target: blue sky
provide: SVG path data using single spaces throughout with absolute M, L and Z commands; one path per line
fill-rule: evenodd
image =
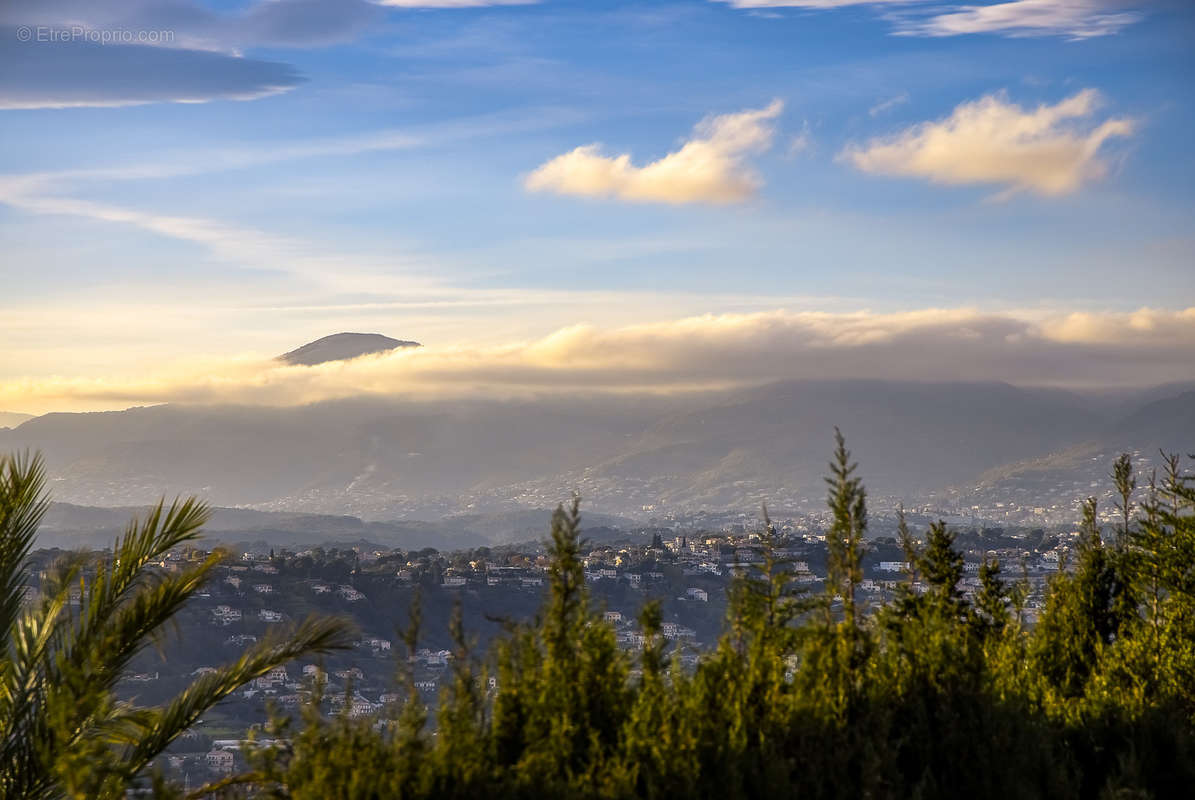
M 1109 0 L 1017 0 L 987 8 L 933 2 L 567 2 L 440 8 L 441 0 L 383 5 L 325 0 L 202 3 L 197 0 L 16 0 L 0 11 L 0 338 L 0 406 L 59 407 L 38 381 L 87 381 L 228 357 L 265 357 L 335 330 L 373 330 L 442 347 L 510 347 L 580 322 L 609 330 L 706 314 L 805 313 L 900 315 L 934 309 L 965 309 L 1024 322 L 1041 336 L 1075 314 L 1100 315 L 1104 331 L 1146 308 L 1191 357 L 1195 309 L 1194 11 L 1185 3 L 1126 3 Z M 111 33 L 173 38 L 146 44 L 96 42 Z M 61 401 L 72 407 L 125 402 L 120 399 Z

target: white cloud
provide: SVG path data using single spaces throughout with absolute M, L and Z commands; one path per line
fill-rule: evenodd
M 715 2 L 725 3 L 736 9 L 800 8 L 811 9 L 832 9 L 850 6 L 913 3 L 920 0 L 711 0 Z
M 0 407 L 39 411 L 159 402 L 247 403 L 285 405 L 364 395 L 417 397 L 512 396 L 558 392 L 676 392 L 759 384 L 787 378 L 857 378 L 966 381 L 1001 380 L 1027 385 L 1081 386 L 1136 386 L 1195 377 L 1195 307 L 1171 311 L 1145 308 L 1132 312 L 991 313 L 972 309 L 928 309 L 899 313 L 768 312 L 703 316 L 610 328 L 574 324 L 538 339 L 489 346 L 426 347 L 313 367 L 289 367 L 257 359 L 199 360 L 154 374 L 141 372 L 126 379 L 56 377 L 0 379 Z
M 1006 187 L 1008 191 L 1030 190 L 1045 195 L 1064 195 L 1105 174 L 1106 164 L 1098 157 L 1102 146 L 1110 139 L 1132 135 L 1135 123 L 1125 118 L 1109 118 L 1097 124 L 1082 124 L 1098 109 L 1100 98 L 1096 90 L 1086 89 L 1054 105 L 1042 105 L 1029 110 L 1009 102 L 1004 92 L 959 105 L 948 118 L 916 125 L 893 136 L 846 147 L 840 157 L 862 171 L 877 174 L 925 178 L 936 183 L 952 185 L 993 184 Z
M 616 198 L 627 201 L 677 204 L 694 203 L 726 204 L 745 201 L 753 196 L 763 182 L 744 162 L 747 156 L 767 150 L 772 144 L 773 127 L 770 123 L 783 110 L 783 102 L 776 100 L 764 108 L 708 118 L 697 125 L 693 137 L 678 150 L 643 166 L 634 166 L 630 155 L 604 156 L 598 144 L 582 146 L 545 163 L 525 178 L 525 187 L 531 191 L 547 191 L 569 195 Z
M 1078 39 L 1114 34 L 1141 19 L 1142 14 L 1132 8 L 1131 0 L 1015 0 L 983 5 L 960 5 L 932 0 L 710 0 L 745 10 L 788 8 L 812 10 L 828 10 L 861 5 L 885 7 L 900 33 L 905 35 L 948 36 L 971 34 L 996 34 L 1010 36 L 1058 35 Z
M 929 36 L 949 36 L 967 34 L 1000 33 L 1014 36 L 1061 35 L 1081 39 L 1114 34 L 1142 18 L 1139 13 L 1125 9 L 1122 4 L 1098 0 L 1013 0 L 1003 3 L 961 6 L 942 13 L 936 13 L 927 19 L 906 23 L 901 32 Z

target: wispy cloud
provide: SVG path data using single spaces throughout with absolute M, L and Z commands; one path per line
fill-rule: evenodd
M 868 112 L 870 116 L 875 117 L 893 109 L 908 102 L 910 97 L 906 91 L 877 103 L 870 108 Z
M 909 18 L 899 24 L 899 30 L 904 34 L 931 36 L 949 36 L 969 34 L 1000 34 L 1012 36 L 1039 36 L 1056 35 L 1082 39 L 1114 34 L 1141 19 L 1142 14 L 1115 0 L 1012 0 L 1007 2 L 984 5 L 964 5 L 933 13 L 922 19 Z
M 376 0 L 381 5 L 404 8 L 442 9 L 488 7 L 493 6 L 522 5 L 536 5 L 540 0 Z
M 786 8 L 822 9 L 832 9 L 852 6 L 869 5 L 902 4 L 919 2 L 922 0 L 710 0 L 714 2 L 725 3 L 736 9 L 763 9 Z
M 306 80 L 292 67 L 286 64 L 205 51 L 168 49 L 148 46 L 101 44 L 79 41 L 50 44 L 34 41 L 20 43 L 15 28 L 0 28 L 0 36 L 5 40 L 0 49 L 0 109 L 23 109 L 85 107 L 114 107 L 163 102 L 193 103 L 217 100 L 250 100 L 288 91 Z
M 0 25 L 79 27 L 91 30 L 168 31 L 172 35 L 149 42 L 155 46 L 213 50 L 231 53 L 254 47 L 289 48 L 321 47 L 349 42 L 369 33 L 387 16 L 386 6 L 407 9 L 443 9 L 522 4 L 525 0 L 357 0 L 254 0 L 227 10 L 191 0 L 8 0 L 0 6 Z
M 535 340 L 480 347 L 429 347 L 310 367 L 289 367 L 253 359 L 207 361 L 130 379 L 34 378 L 0 381 L 0 407 L 40 409 L 157 402 L 253 403 L 283 405 L 362 395 L 451 396 L 485 394 L 507 396 L 583 390 L 609 392 L 673 392 L 756 384 L 787 378 L 855 378 L 946 380 L 1004 380 L 1021 384 L 1071 386 L 1139 385 L 1193 376 L 1191 354 L 1195 349 L 1195 308 L 1170 311 L 1146 308 L 1133 312 L 989 313 L 967 308 L 923 310 L 892 314 L 771 311 L 751 314 L 710 315 L 614 328 L 575 324 Z
M 1082 124 L 1096 113 L 1101 98 L 1095 90 L 1087 89 L 1057 103 L 1028 110 L 1010 102 L 1003 92 L 959 105 L 948 118 L 916 125 L 892 136 L 846 147 L 840 157 L 860 170 L 875 174 L 916 177 L 947 185 L 996 184 L 1010 191 L 1030 190 L 1044 195 L 1064 195 L 1103 175 L 1107 168 L 1098 155 L 1108 139 L 1132 135 L 1135 122 L 1125 118 L 1110 118 L 1096 124 Z
M 358 253 L 350 255 L 324 250 L 312 242 L 206 217 L 172 214 L 161 208 L 149 210 L 79 198 L 95 182 L 159 180 L 325 157 L 349 158 L 370 153 L 411 149 L 537 129 L 577 120 L 577 115 L 565 109 L 540 108 L 509 114 L 493 114 L 455 120 L 421 128 L 386 129 L 335 136 L 200 150 L 121 165 L 16 174 L 0 174 L 0 204 L 31 213 L 73 216 L 137 228 L 153 234 L 201 246 L 216 260 L 247 269 L 282 272 L 342 290 L 357 288 L 373 291 L 406 290 L 432 283 L 426 275 L 416 280 L 413 260 L 388 253 L 381 257 Z
M 1114 34 L 1141 19 L 1140 3 L 1129 0 L 1019 0 L 979 5 L 962 5 L 934 0 L 710 0 L 746 10 L 781 9 L 830 10 L 854 6 L 871 6 L 884 9 L 900 34 L 941 37 L 969 34 L 992 34 L 1010 36 L 1063 36 L 1078 39 Z
M 520 4 L 524 0 L 391 0 L 381 3 L 364 0 L 259 0 L 233 10 L 216 10 L 208 4 L 185 0 L 6 0 L 0 7 L 0 110 L 78 107 L 112 107 L 167 102 L 191 103 L 218 100 L 251 100 L 295 89 L 304 80 L 291 65 L 243 57 L 245 50 L 255 48 L 311 48 L 347 43 L 366 35 L 390 14 L 384 6 L 436 9 Z M 87 34 L 128 36 L 131 43 L 96 43 Z
M 769 149 L 774 131 L 771 123 L 783 110 L 783 103 L 777 99 L 764 108 L 707 118 L 696 126 L 693 137 L 679 149 L 643 166 L 634 166 L 629 154 L 613 156 L 603 155 L 599 144 L 586 145 L 550 160 L 527 176 L 524 186 L 531 191 L 546 191 L 567 195 L 614 198 L 626 201 L 676 204 L 699 203 L 723 204 L 741 202 L 753 196 L 763 182 L 744 162 L 748 156 Z

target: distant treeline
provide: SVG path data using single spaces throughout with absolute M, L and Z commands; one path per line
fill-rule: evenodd
M 549 591 L 535 620 L 510 622 L 486 652 L 476 651 L 458 613 L 451 624 L 455 654 L 432 731 L 405 657 L 396 665 L 406 699 L 381 718 L 323 717 L 313 701 L 298 719 L 277 718 L 248 753 L 249 771 L 189 793 L 156 779 L 153 793 L 159 797 L 378 798 L 948 798 L 1189 798 L 1195 790 L 1195 481 L 1177 457 L 1168 457 L 1162 474 L 1142 476 L 1144 500 L 1134 504 L 1138 480 L 1126 455 L 1112 466 L 1120 522 L 1101 529 L 1094 499 L 1085 501 L 1074 559 L 1051 580 L 1041 617 L 1031 627 L 1023 617 L 1027 586 L 987 559 L 972 597 L 962 593 L 964 561 L 946 524 L 936 523 L 916 537 L 901 520 L 899 533 L 908 571 L 892 602 L 873 608 L 859 602 L 867 516 L 865 492 L 840 435 L 827 480 L 832 523 L 827 531 L 828 573 L 823 592 L 804 595 L 780 553 L 784 543 L 766 517 L 760 535 L 764 561 L 742 571 L 731 586 L 725 630 L 716 648 L 685 670 L 661 636 L 661 609 L 648 602 L 639 616 L 646 642 L 639 653 L 625 653 L 588 595 L 581 558 L 579 505 L 558 509 L 551 523 Z M 42 797 L 110 796 L 145 773 L 146 759 L 123 769 L 118 755 L 147 748 L 118 738 L 140 728 L 91 728 L 86 760 L 60 751 L 48 764 Z M 409 653 L 420 644 L 420 620 L 416 605 L 401 633 Z M 339 646 L 327 637 L 305 645 L 305 652 Z

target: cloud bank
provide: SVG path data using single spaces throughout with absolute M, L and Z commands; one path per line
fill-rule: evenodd
M 194 363 L 173 371 L 121 380 L 56 378 L 0 380 L 0 408 L 20 408 L 28 411 L 75 410 L 164 402 L 288 405 L 355 396 L 430 397 L 521 396 L 559 392 L 677 392 L 751 385 L 792 378 L 990 381 L 1073 387 L 1140 386 L 1195 377 L 1195 307 L 1173 311 L 1146 309 L 1126 313 L 1082 312 L 1043 315 L 984 312 L 972 309 L 932 309 L 890 314 L 773 311 L 749 314 L 710 315 L 614 328 L 575 324 L 536 340 L 485 347 L 421 348 L 310 367 L 293 367 L 252 359 Z
M 749 155 L 766 151 L 771 145 L 774 131 L 771 123 L 783 109 L 782 101 L 775 100 L 764 108 L 707 118 L 695 126 L 694 135 L 680 149 L 644 166 L 634 166 L 629 155 L 605 156 L 597 144 L 582 146 L 548 161 L 525 178 L 525 187 L 530 191 L 579 196 L 613 198 L 625 201 L 676 204 L 702 203 L 723 204 L 742 202 L 753 196 L 762 184 L 762 179 L 744 163 Z
M 1056 104 L 1029 110 L 1010 102 L 1003 92 L 959 105 L 948 118 L 916 125 L 888 138 L 873 139 L 865 144 L 847 146 L 840 157 L 865 173 L 923 178 L 935 183 L 952 185 L 995 184 L 1012 191 L 1027 190 L 1052 197 L 1073 192 L 1085 183 L 1103 176 L 1107 166 L 1099 157 L 1100 148 L 1111 138 L 1130 136 L 1135 130 L 1133 120 L 1113 117 L 1097 124 L 1084 124 L 1100 106 L 1100 96 L 1094 89 L 1086 89 Z

